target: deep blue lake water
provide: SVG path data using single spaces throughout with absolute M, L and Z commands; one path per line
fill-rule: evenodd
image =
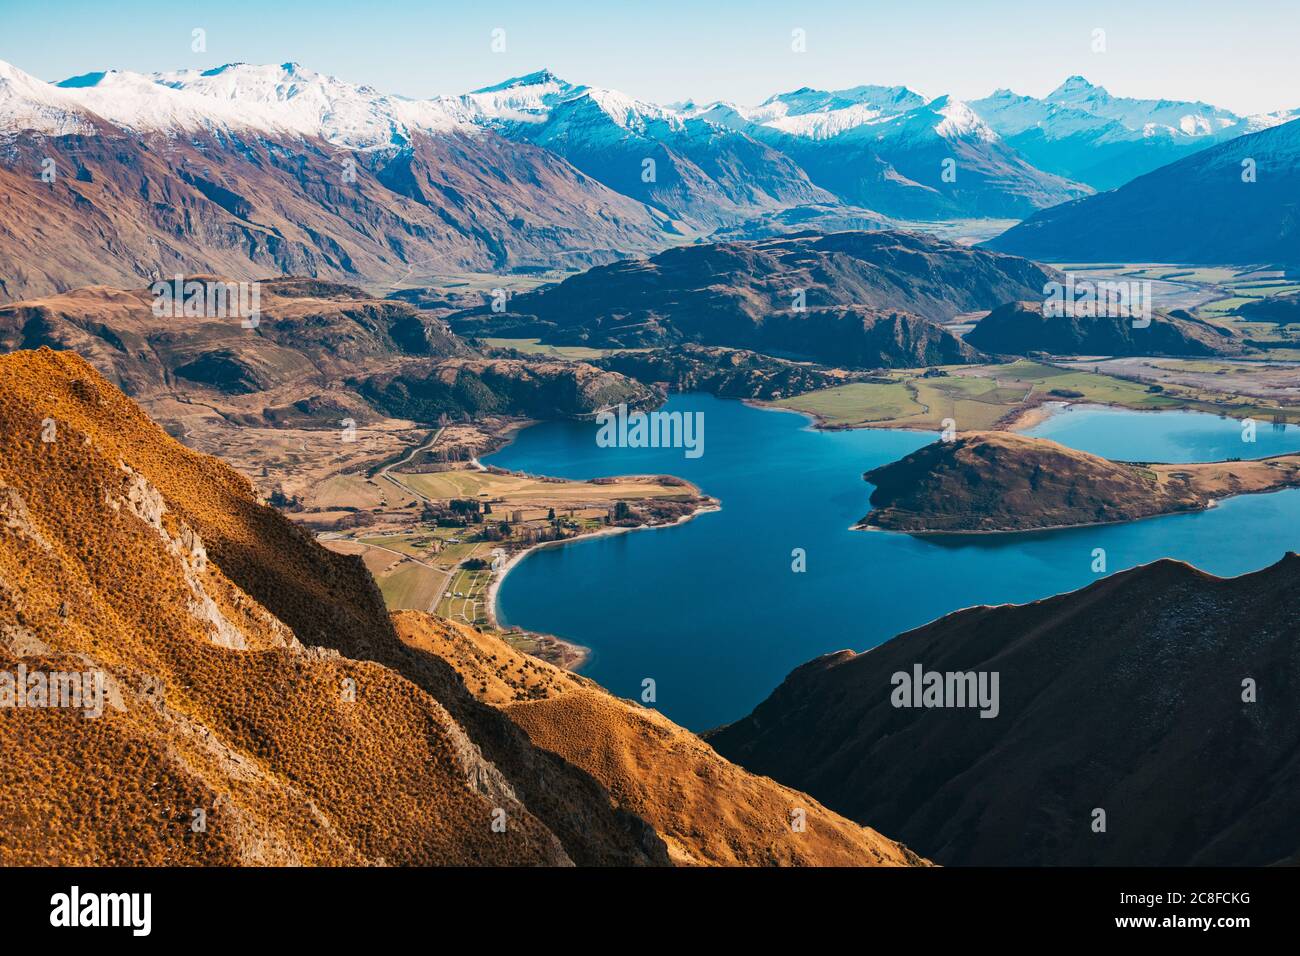
M 643 678 L 655 679 L 658 709 L 687 727 L 700 731 L 742 717 L 773 690 L 792 668 L 812 657 L 843 648 L 863 650 L 951 611 L 974 604 L 1030 601 L 1083 586 L 1099 577 L 1091 571 L 1093 548 L 1105 548 L 1109 573 L 1170 555 L 1222 576 L 1264 567 L 1300 545 L 1300 490 L 1235 498 L 1201 514 L 1163 517 L 1124 525 L 1011 535 L 913 538 L 902 534 L 848 530 L 869 508 L 870 487 L 860 475 L 936 439 L 929 433 L 871 430 L 818 432 L 800 415 L 762 410 L 700 394 L 673 396 L 665 409 L 704 412 L 704 455 L 688 460 L 681 449 L 600 448 L 595 423 L 549 422 L 528 429 L 486 461 L 504 467 L 574 478 L 653 472 L 680 475 L 722 501 L 722 510 L 674 527 L 593 539 L 531 553 L 508 575 L 498 595 L 501 622 L 557 635 L 594 649 L 582 672 L 623 698 L 640 698 Z M 1260 424 L 1255 445 L 1242 443 L 1238 423 L 1208 415 L 1076 409 L 1049 420 L 1032 432 L 1083 450 L 1114 457 L 1170 461 L 1262 456 L 1300 448 L 1300 429 Z M 806 551 L 806 572 L 791 571 L 794 548 Z

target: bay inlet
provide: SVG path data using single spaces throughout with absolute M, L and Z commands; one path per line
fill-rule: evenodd
M 1105 550 L 1106 574 L 1169 556 L 1225 577 L 1264 567 L 1300 546 L 1300 489 L 1228 499 L 1207 512 L 1156 518 L 1129 524 L 1005 535 L 926 537 L 849 530 L 870 509 L 863 471 L 892 462 L 938 437 L 930 433 L 892 430 L 816 431 L 802 415 L 764 410 L 702 394 L 673 395 L 666 410 L 703 413 L 708 429 L 707 453 L 688 459 L 681 448 L 599 447 L 595 422 L 555 421 L 532 426 L 484 462 L 507 468 L 578 479 L 639 473 L 674 474 L 720 500 L 722 509 L 661 530 L 593 538 L 531 553 L 510 572 L 497 593 L 500 623 L 553 634 L 593 649 L 582 672 L 621 697 L 641 700 L 646 679 L 654 682 L 654 706 L 689 729 L 702 730 L 741 718 L 772 691 L 792 668 L 816 656 L 844 648 L 861 651 L 954 610 L 973 605 L 1032 601 L 1092 583 L 1095 549 Z M 1300 429 L 1259 424 L 1255 443 L 1242 443 L 1239 423 L 1206 414 L 1079 408 L 1057 413 L 1028 432 L 1096 454 L 1154 462 L 1260 457 L 1300 449 Z

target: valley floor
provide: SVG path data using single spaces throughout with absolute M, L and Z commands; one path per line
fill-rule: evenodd
M 476 455 L 505 442 L 526 420 L 500 420 L 468 426 L 451 426 L 401 456 L 396 464 L 331 476 L 290 515 L 318 532 L 318 540 L 333 551 L 359 556 L 374 576 L 390 609 L 420 610 L 496 632 L 518 649 L 568 669 L 578 669 L 590 654 L 586 648 L 554 636 L 500 627 L 494 609 L 496 591 L 507 572 L 530 551 L 583 538 L 675 524 L 718 506 L 693 485 L 670 476 L 631 476 L 591 481 L 573 481 L 512 473 L 480 465 Z M 472 502 L 483 509 L 463 525 L 453 523 L 452 502 Z M 438 461 L 449 449 L 467 449 L 475 456 L 465 460 Z M 347 511 L 374 502 L 369 510 Z
M 1024 430 L 1040 422 L 1056 406 L 1067 404 L 1104 405 L 1136 410 L 1189 410 L 1269 422 L 1300 423 L 1300 367 L 1293 363 L 1214 359 L 1101 358 L 1051 362 L 1022 360 L 1004 364 L 893 371 L 879 375 L 874 381 L 852 383 L 765 403 L 809 414 L 821 428 L 883 427 L 939 431 L 949 426 L 960 431 L 991 430 Z
M 1243 320 L 1232 311 L 1242 304 L 1295 292 L 1300 286 L 1279 271 L 1139 263 L 1131 264 L 1061 264 L 1057 267 L 1082 279 L 1150 281 L 1154 308 L 1190 310 L 1199 318 L 1227 327 L 1261 347 L 1245 358 L 1074 357 L 1039 361 L 1024 359 L 1007 364 L 890 371 L 862 381 L 776 400 L 773 404 L 810 414 L 821 428 L 874 427 L 941 429 L 949 418 L 958 430 L 1027 429 L 1043 420 L 1044 404 L 1058 402 L 1107 405 L 1138 410 L 1184 409 L 1265 421 L 1300 423 L 1300 329 Z M 957 317 L 947 327 L 961 335 L 978 321 L 979 315 Z

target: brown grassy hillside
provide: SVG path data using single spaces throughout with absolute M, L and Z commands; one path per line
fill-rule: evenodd
M 1184 464 L 1117 462 L 1063 446 L 1053 441 L 1007 432 L 970 432 L 950 442 L 934 442 L 897 461 L 865 473 L 865 479 L 876 486 L 870 498 L 873 509 L 858 527 L 890 529 L 915 533 L 1004 532 L 1121 522 L 1159 515 L 1204 510 L 1223 498 L 1300 486 L 1300 455 L 1286 454 L 1267 458 Z
M 909 850 L 871 830 L 853 824 L 802 794 L 722 760 L 712 748 L 656 711 L 612 696 L 593 682 L 522 654 L 500 639 L 474 629 L 413 612 L 398 612 L 394 618 L 400 636 L 410 645 L 432 651 L 452 663 L 476 697 L 501 709 L 539 745 L 591 773 L 610 792 L 613 802 L 650 822 L 664 839 L 675 862 L 685 864 L 758 865 L 913 865 L 924 862 Z M 806 830 L 792 831 L 791 812 L 802 809 Z
M 1004 432 L 970 432 L 949 442 L 934 442 L 893 463 L 866 472 L 865 479 L 876 486 L 870 499 L 873 508 L 862 526 L 914 532 L 1012 531 L 1125 521 L 1157 514 L 1196 510 L 1207 507 L 1207 500 L 1183 480 L 1161 481 L 1154 470 L 1069 449 L 1055 442 Z
M 70 709 L 0 709 L 0 863 L 180 864 L 664 864 L 670 849 L 632 799 L 621 798 L 579 761 L 536 745 L 510 715 L 473 697 L 447 660 L 399 640 L 373 581 L 357 559 L 328 552 L 277 512 L 256 503 L 248 480 L 218 460 L 184 449 L 74 353 L 43 349 L 0 358 L 0 671 L 96 671 L 105 674 L 109 705 L 97 720 Z M 703 841 L 739 808 L 720 768 L 717 786 L 710 780 L 651 781 L 651 786 L 691 786 Z M 761 858 L 771 838 L 760 828 L 732 832 L 745 862 L 778 862 Z M 828 814 L 864 851 L 856 862 L 877 862 L 873 846 L 893 846 L 876 835 Z M 845 857 L 811 853 L 802 862 L 841 862 Z M 497 808 L 505 811 L 505 833 L 490 827 Z M 192 829 L 195 808 L 206 812 L 205 829 Z M 576 726 L 561 708 L 556 726 Z
M 0 509 L 0 669 L 103 670 L 111 704 L 98 720 L 70 710 L 6 710 L 0 713 L 4 758 L 0 790 L 0 862 L 20 863 L 559 863 L 569 859 L 554 835 L 510 793 L 511 787 L 439 702 L 388 668 L 309 648 L 329 629 L 340 643 L 381 637 L 360 577 L 322 554 L 273 513 L 255 506 L 246 481 L 221 463 L 183 450 L 75 355 L 45 351 L 0 357 Z M 254 590 L 307 612 L 314 605 L 315 631 L 242 586 L 257 562 L 281 566 Z M 504 806 L 513 826 L 493 834 L 489 821 L 494 807 Z M 207 813 L 205 832 L 191 829 L 195 807 Z M 54 421 L 54 441 L 42 441 L 43 421 Z

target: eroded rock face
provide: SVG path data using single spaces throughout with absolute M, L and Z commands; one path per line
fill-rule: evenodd
M 174 536 L 163 521 L 168 509 L 162 493 L 142 475 L 123 462 L 118 466 L 125 475 L 123 494 L 115 498 L 110 494 L 108 505 L 116 510 L 124 506 L 159 535 L 169 553 L 176 557 L 182 566 L 185 581 L 192 593 L 186 605 L 191 615 L 209 626 L 211 639 L 218 646 L 241 650 L 249 648 L 248 642 L 241 630 L 224 615 L 220 606 L 205 590 L 204 575 L 208 565 L 207 553 L 198 534 L 182 521 L 176 521 L 180 528 Z M 297 642 L 290 631 L 279 626 L 273 626 L 272 630 L 286 645 Z M 266 615 L 267 622 L 273 619 Z
M 5 530 L 30 540 L 45 550 L 50 550 L 50 545 L 33 524 L 26 502 L 17 490 L 5 484 L 0 479 L 0 518 L 3 518 Z

